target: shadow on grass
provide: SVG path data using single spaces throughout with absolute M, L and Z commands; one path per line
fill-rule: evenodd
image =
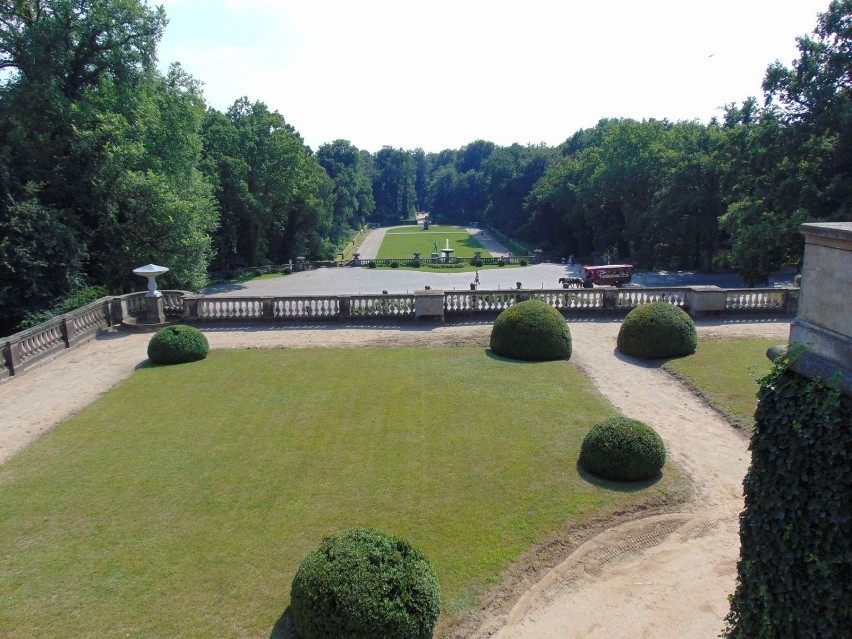
M 294 628 L 289 606 L 288 607 L 277 621 L 271 631 L 268 639 L 299 639 Z
M 655 476 L 647 480 L 631 482 L 623 481 L 616 481 L 604 479 L 591 474 L 582 467 L 578 460 L 576 463 L 576 469 L 581 478 L 589 484 L 608 490 L 624 493 L 632 493 L 641 491 L 651 487 L 658 483 L 663 477 L 662 472 L 658 472 Z
M 490 348 L 486 348 L 486 356 L 491 359 L 511 364 L 526 365 L 534 365 L 546 363 L 553 361 L 569 361 L 567 360 L 547 360 L 535 361 L 515 359 L 498 355 L 493 352 Z

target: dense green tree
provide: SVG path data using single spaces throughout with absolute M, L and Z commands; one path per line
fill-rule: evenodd
M 416 186 L 417 168 L 414 154 L 407 151 L 386 146 L 376 153 L 374 158 L 373 191 L 376 207 L 376 212 L 381 222 L 386 223 L 393 223 L 411 218 L 416 209 Z
M 799 57 L 789 69 L 779 61 L 769 66 L 763 84 L 766 108 L 758 112 L 753 102 L 748 102 L 741 108 L 729 107 L 726 119 L 729 141 L 726 151 L 731 169 L 726 190 L 727 210 L 722 221 L 732 240 L 732 255 L 743 279 L 752 284 L 765 281 L 770 271 L 786 262 L 799 262 L 803 244 L 797 228 L 803 221 L 848 219 L 852 210 L 852 106 L 849 99 L 852 85 L 852 4 L 849 0 L 831 1 L 827 12 L 820 15 L 813 35 L 797 38 Z
M 175 66 L 165 78 L 154 69 L 155 47 L 165 24 L 164 12 L 133 0 L 47 0 L 0 4 L 0 68 L 5 69 L 0 90 L 0 217 L 10 222 L 0 240 L 9 244 L 15 228 L 24 229 L 35 214 L 45 218 L 37 228 L 40 238 L 18 239 L 28 250 L 33 265 L 49 256 L 58 269 L 58 286 L 89 281 L 106 284 L 113 290 L 142 285 L 129 269 L 154 260 L 171 267 L 171 284 L 186 287 L 201 286 L 210 256 L 209 232 L 216 222 L 207 184 L 195 168 L 200 142 L 197 129 L 204 106 L 198 83 Z M 4 309 L 2 324 L 7 331 L 21 311 L 38 311 L 57 288 L 41 276 L 38 268 L 17 269 L 17 277 L 2 283 L 5 294 L 16 301 Z M 20 258 L 28 252 L 16 246 L 14 253 Z
M 352 230 L 360 228 L 374 211 L 375 207 L 372 191 L 372 181 L 365 167 L 359 150 L 346 140 L 337 140 L 331 143 L 320 146 L 316 154 L 317 160 L 334 182 L 334 209 L 330 240 L 336 244 L 350 236 Z
M 333 223 L 334 184 L 295 131 L 278 112 L 271 112 L 265 104 L 240 98 L 223 114 L 209 108 L 204 125 L 204 169 L 214 184 L 220 211 L 220 225 L 215 235 L 216 266 L 223 269 L 281 262 L 301 256 L 327 257 L 332 249 L 328 239 Z

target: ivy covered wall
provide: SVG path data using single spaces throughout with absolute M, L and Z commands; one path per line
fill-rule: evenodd
M 752 463 L 745 480 L 745 508 L 740 519 L 741 554 L 738 566 L 738 580 L 724 636 L 734 639 L 789 639 L 793 638 L 846 639 L 852 636 L 852 459 L 852 401 L 835 387 L 786 370 L 796 351 L 777 360 L 772 372 L 761 380 L 755 430 L 751 441 Z

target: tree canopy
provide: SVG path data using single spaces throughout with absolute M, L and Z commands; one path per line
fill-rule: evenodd
M 210 270 L 225 271 L 305 257 L 330 258 L 367 221 L 393 225 L 424 209 L 441 222 L 484 223 L 556 258 L 572 254 L 585 261 L 605 254 L 651 268 L 736 269 L 746 284 L 763 283 L 773 269 L 802 260 L 801 222 L 849 219 L 852 202 L 852 111 L 850 107 L 852 0 L 834 0 L 819 17 L 814 33 L 796 39 L 800 56 L 789 68 L 778 61 L 767 68 L 762 103 L 755 96 L 725 107 L 723 116 L 706 124 L 694 121 L 603 119 L 594 127 L 574 132 L 559 147 L 515 144 L 504 148 L 484 139 L 436 153 L 385 147 L 372 154 L 340 139 L 311 150 L 283 116 L 260 101 L 242 97 L 223 113 L 206 105 L 200 82 L 175 64 L 163 75 L 154 66 L 157 45 L 168 22 L 164 11 L 139 0 L 18 0 L 0 3 L 0 309 L 0 330 L 11 331 L 25 314 L 52 307 L 56 299 L 86 285 L 105 285 L 115 294 L 145 285 L 130 272 L 141 263 L 159 262 L 171 268 L 163 286 L 203 288 Z

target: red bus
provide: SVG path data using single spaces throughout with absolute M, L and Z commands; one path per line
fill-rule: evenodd
M 607 265 L 603 266 L 584 266 L 585 274 L 583 284 L 584 288 L 591 288 L 595 285 L 604 286 L 613 286 L 620 287 L 631 282 L 632 280 L 633 265 Z

